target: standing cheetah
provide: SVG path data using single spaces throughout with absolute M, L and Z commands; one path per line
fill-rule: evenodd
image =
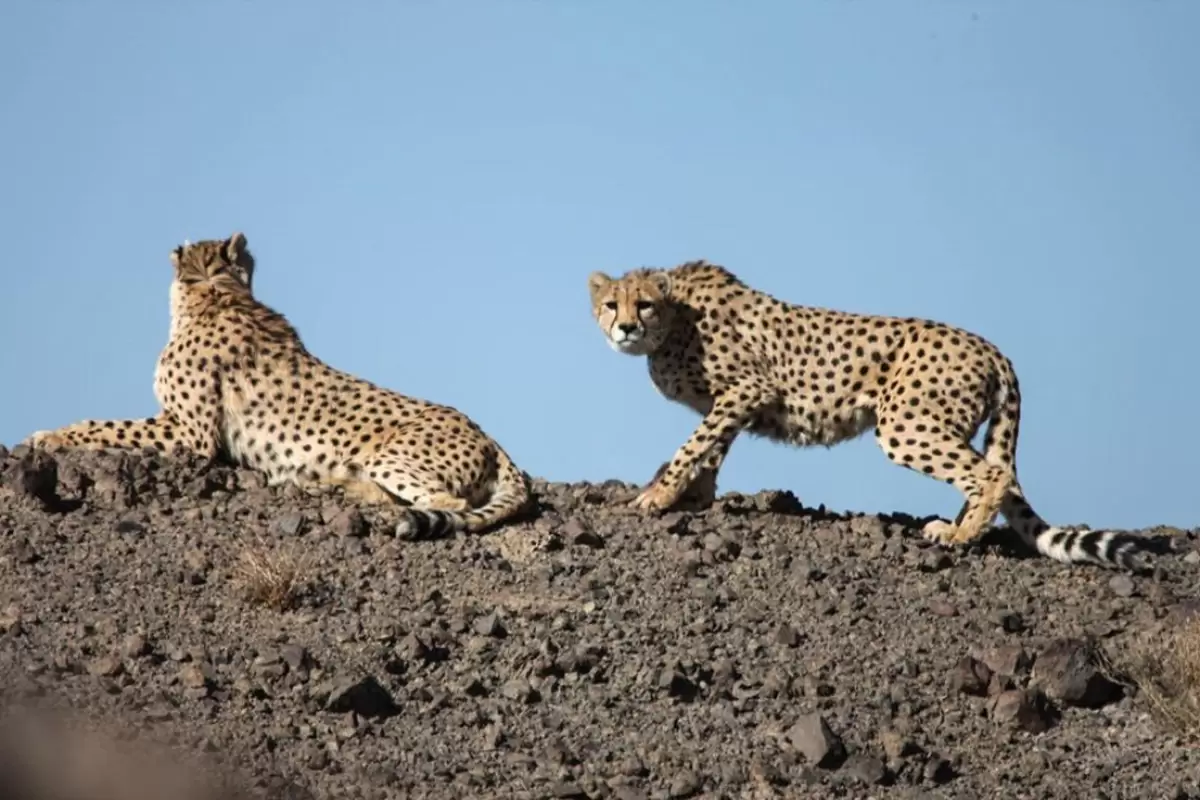
M 396 532 L 407 538 L 438 536 L 454 531 L 478 531 L 495 525 L 520 512 L 531 498 L 528 477 L 516 467 L 506 452 L 467 416 L 453 408 L 407 397 L 334 369 L 309 353 L 287 318 L 255 299 L 251 288 L 255 262 L 243 234 L 179 246 L 170 254 L 175 273 L 170 292 L 171 318 L 169 341 L 158 358 L 154 390 L 162 411 L 148 420 L 84 421 L 60 429 L 35 433 L 25 442 L 36 447 L 60 447 L 187 450 L 215 459 L 219 454 L 266 473 L 271 484 L 341 485 L 351 497 L 374 504 L 398 500 L 409 507 Z
M 1040 553 L 1065 563 L 1084 562 L 1127 568 L 1137 567 L 1138 539 L 1130 534 L 1089 530 L 1071 531 L 1049 526 L 1030 508 L 1017 481 L 1015 459 L 1021 406 L 1018 382 L 1011 362 L 994 345 L 972 333 L 934 321 L 857 314 L 789 304 L 750 287 L 721 266 L 697 260 L 668 269 L 635 269 L 616 279 L 597 271 L 588 280 L 594 317 L 615 351 L 648 358 L 651 380 L 662 394 L 704 416 L 697 429 L 632 503 L 639 508 L 658 512 L 674 505 L 687 494 L 703 493 L 706 504 L 713 502 L 716 474 L 740 430 L 797 446 L 839 444 L 873 428 L 876 439 L 890 460 L 958 487 L 965 496 L 965 504 L 953 523 L 935 519 L 924 528 L 926 539 L 956 546 L 972 542 L 1002 512 L 1017 533 Z M 985 420 L 989 422 L 982 456 L 970 443 Z

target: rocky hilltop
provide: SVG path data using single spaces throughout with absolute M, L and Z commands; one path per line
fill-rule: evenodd
M 394 510 L 358 508 L 335 492 L 313 496 L 289 487 L 268 489 L 254 472 L 144 455 L 9 453 L 0 448 L 0 683 L 9 734 L 0 738 L 0 795 L 35 799 L 49 796 L 32 787 L 76 780 L 79 800 L 128 800 L 134 788 L 101 795 L 88 769 L 143 775 L 112 760 L 83 758 L 70 738 L 35 737 L 21 715 L 65 712 L 115 736 L 134 736 L 236 778 L 248 798 L 427 798 L 1112 797 L 1200 797 L 1197 694 L 1200 686 L 1200 531 L 1156 530 L 1171 546 L 1152 574 L 1133 576 L 1028 557 L 999 531 L 971 551 L 950 552 L 925 544 L 909 517 L 827 513 L 782 492 L 722 496 L 712 509 L 648 517 L 623 508 L 635 486 L 535 483 L 539 509 L 497 533 L 409 543 L 393 537 Z

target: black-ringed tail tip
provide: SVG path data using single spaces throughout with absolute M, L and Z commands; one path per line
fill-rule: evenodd
M 445 538 L 454 534 L 463 527 L 457 518 L 462 515 L 451 512 L 436 510 L 424 510 L 406 509 L 395 528 L 395 534 L 398 539 L 409 541 L 419 541 Z
M 1062 563 L 1090 563 L 1106 567 L 1138 571 L 1146 568 L 1146 559 L 1151 542 L 1143 536 L 1119 531 L 1093 530 L 1082 528 L 1049 527 L 1034 537 L 1033 541 L 1025 540 L 1040 553 Z

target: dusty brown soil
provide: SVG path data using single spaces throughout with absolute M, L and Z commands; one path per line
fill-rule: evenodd
M 651 518 L 622 509 L 634 486 L 536 483 L 540 509 L 502 532 L 433 542 L 395 540 L 388 510 L 357 509 L 336 494 L 309 496 L 291 488 L 268 489 L 250 472 L 132 455 L 5 453 L 0 447 L 0 685 L 14 736 L 0 742 L 0 794 L 42 798 L 13 784 L 34 768 L 17 710 L 57 708 L 229 765 L 248 789 L 276 798 L 646 798 L 887 797 L 1170 798 L 1196 796 L 1200 747 L 1159 723 L 1142 694 L 1107 679 L 1102 657 L 1141 630 L 1173 625 L 1197 611 L 1200 532 L 1160 530 L 1175 546 L 1151 575 L 1134 576 L 1028 557 L 999 541 L 957 553 L 925 545 L 910 518 L 831 514 L 803 506 L 789 494 L 726 495 L 710 510 Z M 42 749 L 42 777 L 75 763 L 65 745 Z

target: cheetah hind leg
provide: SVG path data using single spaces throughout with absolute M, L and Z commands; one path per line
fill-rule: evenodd
M 455 491 L 455 487 L 447 484 L 444 479 L 419 465 L 394 459 L 389 463 L 374 466 L 372 479 L 393 497 L 415 510 L 456 515 L 469 511 L 473 508 L 471 501 Z M 422 538 L 434 532 L 424 530 L 427 526 L 407 513 L 396 523 L 396 537 L 407 539 L 415 537 Z M 434 527 L 443 527 L 436 523 Z
M 325 485 L 340 486 L 346 499 L 355 502 L 371 505 L 379 505 L 395 503 L 393 496 L 373 481 L 353 478 L 329 478 L 322 481 Z
M 938 519 L 932 520 L 923 526 L 922 533 L 925 539 L 949 546 L 963 546 L 977 540 L 992 523 L 999 513 L 1011 482 L 1007 477 L 1006 471 L 1000 468 L 979 469 L 979 473 L 988 473 L 977 478 L 956 479 L 954 483 L 966 494 L 967 499 L 953 522 Z
M 344 477 L 329 477 L 321 480 L 322 485 L 342 487 L 346 500 L 372 505 L 385 505 L 394 504 L 398 498 L 374 481 L 367 479 Z M 471 506 L 467 500 L 450 493 L 442 491 L 434 491 L 423 496 L 420 507 L 429 510 L 460 512 L 468 510 Z
M 965 502 L 954 521 L 934 520 L 926 524 L 922 532 L 925 539 L 945 545 L 956 546 L 969 544 L 979 537 L 1000 512 L 1001 506 L 1014 480 L 1010 470 L 990 464 L 966 442 L 946 434 L 938 435 L 924 432 L 915 437 L 912 431 L 898 432 L 890 430 L 890 426 L 880 426 L 877 439 L 888 458 L 897 464 L 956 486 L 965 495 Z

